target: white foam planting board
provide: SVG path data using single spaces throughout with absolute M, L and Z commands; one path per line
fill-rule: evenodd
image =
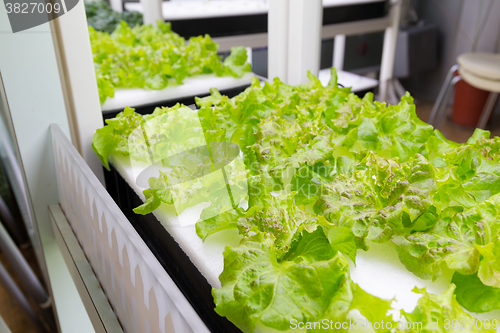
M 214 74 L 204 74 L 186 78 L 181 86 L 176 84 L 174 80 L 170 81 L 168 86 L 161 90 L 147 90 L 138 88 L 126 89 L 117 88 L 115 91 L 115 97 L 107 99 L 101 108 L 103 112 L 123 109 L 127 106 L 132 107 L 136 107 L 169 101 L 175 101 L 186 97 L 206 95 L 212 87 L 221 90 L 229 89 L 250 84 L 254 74 L 250 72 L 244 74 L 241 78 L 237 78 L 226 76 L 222 77 L 218 77 Z

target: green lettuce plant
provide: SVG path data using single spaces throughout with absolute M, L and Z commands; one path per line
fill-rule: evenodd
M 120 22 L 112 33 L 98 31 L 89 25 L 89 32 L 101 105 L 109 97 L 113 97 L 115 88 L 136 88 L 160 90 L 170 85 L 182 84 L 186 77 L 213 73 L 218 76 L 230 76 L 239 78 L 246 72 L 251 71 L 245 48 L 241 47 L 233 47 L 229 56 L 223 62 L 217 53 L 218 45 L 208 35 L 195 37 L 191 37 L 188 42 L 171 30 L 171 24 L 158 21 L 156 28 L 151 25 L 138 25 L 131 27 L 124 21 Z
M 489 311 L 500 306 L 490 295 L 497 295 L 500 289 L 500 169 L 499 138 L 489 138 L 489 131 L 477 130 L 467 143 L 460 144 L 446 140 L 440 132 L 418 119 L 412 97 L 407 93 L 396 106 L 374 101 L 371 93 L 360 99 L 347 88 L 337 87 L 335 70 L 332 70 L 332 79 L 326 88 L 311 74 L 309 83 L 293 87 L 276 80 L 261 84 L 256 78 L 249 89 L 230 99 L 214 89 L 209 97 L 197 99 L 199 119 L 207 142 L 225 142 L 237 144 L 241 150 L 246 170 L 247 206 L 239 206 L 209 194 L 208 203 L 196 225 L 198 234 L 203 240 L 224 229 L 237 229 L 243 240 L 238 247 L 226 247 L 224 254 L 224 270 L 220 276 L 222 287 L 213 291 L 216 312 L 226 317 L 245 332 L 290 329 L 292 324 L 323 320 L 328 323 L 349 321 L 354 309 L 371 323 L 389 322 L 391 327 L 374 327 L 376 332 L 415 332 L 419 330 L 404 323 L 422 323 L 427 332 L 454 332 L 453 319 L 474 321 L 463 309 L 479 312 Z M 367 250 L 369 242 L 392 242 L 401 261 L 410 272 L 423 279 L 436 279 L 445 267 L 456 272 L 450 289 L 442 295 L 432 295 L 423 290 L 414 290 L 422 295 L 414 312 L 400 312 L 405 321 L 394 321 L 388 313 L 391 301 L 378 298 L 365 292 L 350 279 L 348 260 L 355 264 L 357 250 Z M 127 135 L 144 121 L 172 111 L 168 108 L 159 108 L 151 115 L 141 116 L 128 109 L 94 134 L 94 149 L 106 167 L 109 154 L 130 154 L 124 150 Z M 172 200 L 168 196 L 158 195 L 135 211 L 145 215 Z M 491 325 L 471 328 L 471 332 L 493 332 Z M 168 182 L 159 177 L 150 179 L 150 184 L 161 182 L 168 188 Z M 328 327 L 333 333 L 347 330 Z M 323 331 L 312 326 L 307 332 Z M 442 324 L 437 329 L 432 326 L 437 320 Z M 233 205 L 234 210 L 226 211 L 227 205 Z M 450 323 L 449 329 L 443 326 L 445 321 Z M 152 197 L 147 189 L 144 196 Z

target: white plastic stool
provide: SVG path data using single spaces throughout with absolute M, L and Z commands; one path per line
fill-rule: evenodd
M 458 64 L 454 65 L 450 70 L 441 89 L 428 121 L 428 123 L 437 128 L 443 116 L 448 102 L 452 94 L 453 88 L 458 81 L 462 79 L 471 85 L 479 89 L 491 91 L 477 125 L 478 128 L 484 129 L 492 111 L 500 91 L 500 54 L 482 53 L 464 53 L 457 58 Z M 453 75 L 458 68 L 459 75 L 455 76 Z

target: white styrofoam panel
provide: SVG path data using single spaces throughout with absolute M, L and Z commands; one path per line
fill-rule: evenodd
M 102 106 L 102 111 L 107 111 L 123 109 L 127 106 L 132 107 L 136 107 L 158 103 L 165 101 L 175 101 L 187 97 L 201 95 L 205 95 L 209 93 L 210 88 L 215 88 L 222 90 L 238 87 L 250 84 L 254 74 L 250 72 L 244 74 L 241 78 L 237 78 L 226 76 L 222 77 L 218 77 L 214 74 L 204 74 L 185 78 L 183 85 L 178 85 L 173 82 L 168 86 L 161 90 L 146 90 L 138 88 L 126 89 L 116 89 L 114 98 L 108 98 Z
M 386 0 L 323 0 L 323 7 L 330 7 L 352 5 L 381 2 L 388 1 Z
M 337 82 L 345 87 L 351 87 L 351 92 L 356 92 L 371 89 L 378 86 L 378 80 L 362 76 L 352 73 L 344 71 L 337 70 Z M 331 77 L 331 71 L 328 67 L 328 69 L 323 69 L 319 71 L 318 79 L 320 80 L 323 86 L 325 86 L 328 84 Z

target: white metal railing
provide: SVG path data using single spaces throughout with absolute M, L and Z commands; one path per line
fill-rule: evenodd
M 57 125 L 52 125 L 51 128 L 60 200 L 60 205 L 125 332 L 157 332 L 170 333 L 209 332 L 204 323 L 137 233 L 99 181 Z

